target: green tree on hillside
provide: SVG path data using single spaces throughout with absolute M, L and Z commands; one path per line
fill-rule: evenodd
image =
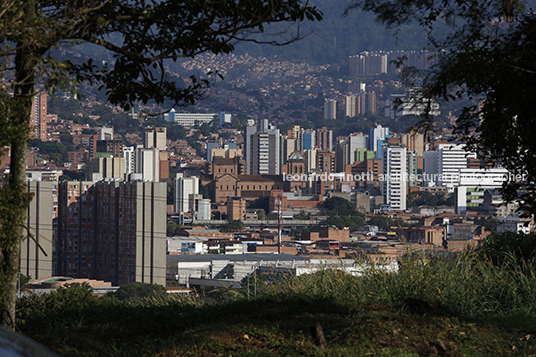
M 68 134 L 71 140 L 71 144 L 63 142 L 51 141 L 43 141 L 36 139 L 30 140 L 29 145 L 31 147 L 35 147 L 39 148 L 39 154 L 46 155 L 58 165 L 62 165 L 64 163 L 68 161 L 68 152 L 77 150 L 72 144 L 72 138 L 69 133 Z
M 351 232 L 357 231 L 359 228 L 365 224 L 365 220 L 362 215 L 352 216 L 335 216 L 331 215 L 333 216 L 329 216 L 325 223 L 326 225 L 330 226 L 332 225 L 341 228 L 348 227 Z
M 187 134 L 187 130 L 182 126 L 177 124 L 171 124 L 167 129 L 167 137 L 171 140 L 175 141 L 177 140 L 181 140 L 185 139 Z
M 368 222 L 369 226 L 370 225 L 378 226 L 380 229 L 384 229 L 388 228 L 393 225 L 394 221 L 391 219 L 387 217 L 381 216 L 373 216 Z
M 247 123 L 247 115 L 243 113 L 239 113 L 238 115 L 232 117 L 232 127 L 238 130 L 243 130 Z
M 0 193 L 0 324 L 15 328 L 16 285 L 21 241 L 25 235 L 26 213 L 31 196 L 27 191 L 25 172 L 32 100 L 38 88 L 53 92 L 56 87 L 76 93 L 78 83 L 85 81 L 100 86 L 110 102 L 127 110 L 137 102 L 146 103 L 150 100 L 160 103 L 170 100 L 177 105 L 191 104 L 201 97 L 212 80 L 195 76 L 186 79 L 171 77 L 166 72 L 167 65 L 181 58 L 192 57 L 205 52 L 217 54 L 232 52 L 238 41 L 261 41 L 251 34 L 269 32 L 272 24 L 318 20 L 322 17 L 316 8 L 301 0 L 247 0 L 236 2 L 217 0 L 194 0 L 183 2 L 168 0 L 157 1 L 131 0 L 90 0 L 80 1 L 66 0 L 48 1 L 27 0 L 23 1 L 4 1 L 0 3 L 0 67 L 4 84 L 0 89 L 0 149 L 9 145 L 11 152 L 10 172 Z M 105 49 L 113 60 L 105 63 L 94 62 L 92 58 L 77 57 L 71 61 L 61 58 L 61 50 L 77 50 L 72 46 L 85 43 L 94 53 Z M 274 37 L 264 42 L 274 44 L 289 43 L 301 37 L 300 27 L 279 37 Z
M 335 196 L 327 199 L 325 202 L 326 209 L 328 210 L 328 214 L 333 215 L 333 214 L 338 215 L 344 215 L 349 216 L 358 215 L 355 205 L 346 199 L 339 197 Z
M 373 225 L 377 226 L 381 229 L 387 229 L 390 227 L 398 227 L 409 226 L 406 222 L 401 219 L 394 219 L 382 216 L 373 216 L 368 222 L 369 225 Z
M 348 227 L 352 231 L 357 231 L 359 227 L 365 224 L 365 219 L 363 214 L 357 211 L 355 206 L 349 201 L 341 197 L 334 196 L 326 200 L 325 203 L 327 210 L 325 213 L 329 216 L 325 224 L 328 225 L 332 225 L 341 228 Z

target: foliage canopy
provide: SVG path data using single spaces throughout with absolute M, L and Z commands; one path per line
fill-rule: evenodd
M 442 193 L 434 193 L 427 191 L 416 191 L 408 194 L 407 201 L 407 207 L 416 207 L 425 205 L 428 206 L 443 206 L 441 205 L 454 206 L 455 204 L 455 196 Z
M 356 207 L 349 201 L 341 197 L 334 196 L 327 199 L 325 203 L 327 210 L 325 213 L 329 216 L 325 223 L 328 225 L 332 225 L 341 228 L 348 227 L 352 231 L 357 231 L 359 227 L 365 224 L 364 215 L 356 210 Z
M 0 147 L 11 146 L 10 174 L 5 180 L 7 184 L 0 191 L 0 324 L 15 328 L 16 277 L 18 269 L 21 240 L 24 236 L 27 207 L 31 199 L 26 186 L 26 158 L 33 98 L 38 90 L 55 91 L 58 87 L 71 93 L 78 92 L 78 83 L 85 81 L 104 90 L 109 101 L 126 109 L 139 102 L 146 103 L 151 99 L 160 104 L 169 99 L 176 105 L 189 105 L 201 98 L 205 90 L 211 83 L 211 78 L 194 76 L 183 78 L 168 75 L 167 66 L 174 61 L 206 52 L 217 54 L 232 52 L 236 43 L 243 41 L 260 42 L 277 45 L 289 43 L 303 37 L 299 25 L 277 36 L 259 40 L 256 34 L 269 33 L 272 25 L 321 20 L 321 13 L 305 0 L 243 0 L 230 2 L 221 0 L 195 0 L 180 2 L 169 0 L 156 1 L 134 0 L 8 0 L 0 3 L 0 71 L 4 84 L 0 89 Z M 99 62 L 81 56 L 69 61 L 62 54 L 80 44 L 107 51 L 111 60 Z
M 449 101 L 469 100 L 471 104 L 464 106 L 454 126 L 454 137 L 462 141 L 488 163 L 502 166 L 518 177 L 505 182 L 502 190 L 509 201 L 520 197 L 523 208 L 532 213 L 536 207 L 536 143 L 531 135 L 536 128 L 532 99 L 536 94 L 536 64 L 533 59 L 536 52 L 536 14 L 524 1 L 498 0 L 431 0 L 427 1 L 411 0 L 400 1 L 382 0 L 355 0 L 349 10 L 359 8 L 376 14 L 377 20 L 390 27 L 415 22 L 427 31 L 428 44 L 427 49 L 436 54 L 436 59 L 430 70 L 419 73 L 409 70 L 404 73 L 409 78 L 423 77 L 422 86 L 425 97 L 441 97 Z M 425 130 L 433 129 L 433 117 L 425 116 L 419 126 Z
M 354 215 L 356 212 L 356 207 L 350 201 L 346 199 L 341 197 L 334 196 L 325 200 L 326 209 L 335 213 L 335 214 L 346 215 Z

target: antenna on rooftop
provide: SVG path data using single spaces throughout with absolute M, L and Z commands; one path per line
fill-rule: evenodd
M 282 209 L 281 205 L 282 205 L 281 193 L 279 193 L 278 199 L 279 203 L 278 212 L 278 254 L 281 254 L 281 243 L 282 225 Z

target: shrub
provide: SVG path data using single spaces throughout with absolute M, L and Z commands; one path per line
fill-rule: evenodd
M 63 324 L 67 322 L 79 321 L 83 319 L 86 311 L 91 311 L 99 302 L 99 298 L 93 295 L 93 290 L 89 284 L 80 284 L 74 283 L 45 294 L 32 293 L 26 296 L 21 297 L 17 302 L 17 318 L 23 323 L 27 320 L 34 320 L 41 319 L 51 326 L 54 324 Z
M 111 294 L 119 300 L 123 301 L 136 302 L 141 302 L 148 299 L 160 299 L 166 296 L 166 291 L 165 287 L 157 284 L 141 283 L 137 282 L 123 285 L 115 292 Z
M 510 262 L 520 266 L 534 261 L 536 253 L 536 235 L 510 232 L 503 233 L 496 233 L 492 234 L 486 239 L 484 241 L 481 247 L 476 250 L 481 256 L 490 258 L 494 264 L 499 265 L 505 263 L 505 261 L 510 260 Z M 513 263 L 510 258 L 515 258 Z
M 277 282 L 268 290 L 268 294 L 275 297 L 299 297 L 307 299 L 326 299 L 342 303 L 369 304 L 387 304 L 403 307 L 408 299 L 422 299 L 436 301 L 444 311 L 470 317 L 487 316 L 497 314 L 534 314 L 533 302 L 536 298 L 536 277 L 534 273 L 534 265 L 522 267 L 511 263 L 516 259 L 513 255 L 505 256 L 503 265 L 493 264 L 489 258 L 473 251 L 455 257 L 433 256 L 416 253 L 408 253 L 400 263 L 398 272 L 387 271 L 382 265 L 364 261 L 359 263 L 363 267 L 361 275 L 354 276 L 335 269 L 326 268 L 317 272 Z

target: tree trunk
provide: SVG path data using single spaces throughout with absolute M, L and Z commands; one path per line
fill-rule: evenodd
M 8 328 L 15 329 L 16 323 L 15 319 L 17 294 L 17 287 L 21 242 L 27 235 L 25 228 L 27 220 L 27 208 L 32 196 L 28 192 L 26 182 L 26 159 L 30 127 L 30 118 L 34 93 L 35 63 L 35 57 L 31 47 L 19 43 L 19 49 L 15 57 L 15 81 L 13 97 L 9 101 L 7 118 L 11 130 L 3 135 L 10 135 L 11 153 L 10 174 L 0 196 L 2 209 L 1 213 L 0 244 L 0 323 Z

